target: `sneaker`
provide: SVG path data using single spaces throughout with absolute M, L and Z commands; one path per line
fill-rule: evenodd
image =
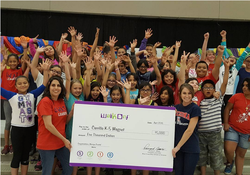
M 2 151 L 1 152 L 2 155 L 5 155 L 9 153 L 10 152 L 9 145 L 5 145 Z
M 11 144 L 9 147 L 9 153 L 12 154 L 13 152 L 13 146 Z
M 232 163 L 233 164 L 228 163 L 227 162 L 226 167 L 224 171 L 225 174 L 231 174 L 231 172 L 233 168 L 234 164 L 234 159 Z
M 35 166 L 34 165 L 35 171 L 41 171 L 42 169 L 42 164 L 41 159 L 40 162 L 39 160 Z

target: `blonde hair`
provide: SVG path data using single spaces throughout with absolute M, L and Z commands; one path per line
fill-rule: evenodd
M 207 54 L 212 53 L 214 56 L 215 54 L 216 53 L 212 50 L 207 50 L 206 53 L 206 57 L 207 55 Z

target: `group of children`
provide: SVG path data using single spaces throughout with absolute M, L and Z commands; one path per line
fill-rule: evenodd
M 63 33 L 56 49 L 50 45 L 43 47 L 37 47 L 37 37 L 27 41 L 25 37 L 19 37 L 24 51 L 20 59 L 16 54 L 8 54 L 3 44 L 1 50 L 4 59 L 1 64 L 1 93 L 3 101 L 3 108 L 6 120 L 5 133 L 5 144 L 2 154 L 14 152 L 11 164 L 11 175 L 17 175 L 20 162 L 22 174 L 27 174 L 29 161 L 29 156 L 35 153 L 37 147 L 41 155 L 41 159 L 36 166 L 37 171 L 43 169 L 43 174 L 53 171 L 46 151 L 56 150 L 53 154 L 64 162 L 63 167 L 64 173 L 77 174 L 78 167 L 68 168 L 64 160 L 69 158 L 64 149 L 63 157 L 59 152 L 64 146 L 70 150 L 73 118 L 72 113 L 75 101 L 85 101 L 161 106 L 174 106 L 176 110 L 175 145 L 172 151 L 174 159 L 174 169 L 176 175 L 193 174 L 197 165 L 201 166 L 201 174 L 206 174 L 207 159 L 210 159 L 210 167 L 214 169 L 214 174 L 219 174 L 223 164 L 222 143 L 221 132 L 224 122 L 225 138 L 225 155 L 228 161 L 224 172 L 230 174 L 234 164 L 234 152 L 236 152 L 236 174 L 241 175 L 243 170 L 244 156 L 249 146 L 248 142 L 250 130 L 248 117 L 250 106 L 250 56 L 247 56 L 250 51 L 250 42 L 239 58 L 232 56 L 225 58 L 226 46 L 226 31 L 221 31 L 222 41 L 217 48 L 217 55 L 212 51 L 207 49 L 209 33 L 204 34 L 204 39 L 201 57 L 195 53 L 188 53 L 184 51 L 180 58 L 180 66 L 177 66 L 178 56 L 182 41 L 176 41 L 175 45 L 164 50 L 161 57 L 157 58 L 156 49 L 162 43 L 147 44 L 149 38 L 153 35 L 151 29 L 146 30 L 138 52 L 134 53 L 137 45 L 136 38 L 130 43 L 131 53 L 129 55 L 124 47 L 119 48 L 115 47 L 116 37 L 110 37 L 108 42 L 104 44 L 102 51 L 97 46 L 100 28 L 97 28 L 93 45 L 90 50 L 82 44 L 82 34 L 77 32 L 74 27 L 68 27 L 72 42 L 67 41 L 68 33 Z M 240 77 L 236 92 L 242 94 L 244 109 L 235 109 L 234 87 L 237 74 Z M 58 147 L 50 146 L 50 141 L 42 142 L 52 135 L 59 138 L 62 142 Z M 238 110 L 239 118 L 230 116 L 229 110 Z M 65 42 L 69 45 L 66 52 L 62 51 L 62 46 Z M 56 119 L 59 113 L 65 117 L 63 122 Z M 101 168 L 95 167 L 95 174 L 99 175 Z M 91 175 L 92 167 L 87 167 L 87 174 Z M 62 97 L 65 102 L 60 102 L 59 107 L 55 106 Z M 131 170 L 131 174 L 135 175 L 137 170 Z M 10 130 L 11 129 L 11 145 L 9 141 Z M 144 170 L 143 174 L 148 175 L 149 171 Z M 46 103 L 50 108 L 46 112 Z M 234 135 L 230 134 L 230 130 L 234 130 Z M 106 173 L 113 173 L 108 168 Z M 36 146 L 37 130 L 38 132 L 38 140 Z M 69 111 L 66 116 L 64 111 Z

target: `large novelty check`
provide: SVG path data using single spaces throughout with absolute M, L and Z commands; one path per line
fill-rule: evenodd
M 162 171 L 172 171 L 173 167 L 173 163 L 172 150 L 174 146 L 175 113 L 174 107 L 147 106 L 143 105 L 128 105 L 108 103 L 82 102 L 77 101 L 74 108 L 74 112 L 72 138 L 72 147 L 70 155 L 70 166 L 87 166 L 96 167 L 119 168 Z

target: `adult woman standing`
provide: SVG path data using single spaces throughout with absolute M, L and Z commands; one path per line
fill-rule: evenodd
M 64 102 L 65 92 L 65 88 L 63 85 L 63 81 L 61 77 L 55 76 L 49 79 L 48 83 L 44 92 L 43 98 L 40 102 L 37 108 L 38 112 L 38 131 L 39 131 L 37 143 L 37 147 L 39 151 L 42 161 L 42 166 L 43 168 L 42 175 L 46 175 L 51 174 L 55 154 L 57 158 L 58 158 L 62 165 L 63 170 L 62 174 L 66 175 L 70 175 L 72 172 L 72 167 L 69 166 L 69 152 L 71 148 L 70 142 L 66 139 L 65 130 L 65 124 L 69 121 L 73 114 L 73 107 L 68 116 L 67 113 L 67 109 Z
M 174 161 L 175 173 L 177 175 L 188 175 L 193 174 L 197 163 L 199 159 L 199 151 L 200 153 L 198 134 L 198 122 L 201 116 L 201 110 L 196 104 L 191 101 L 194 96 L 194 91 L 191 85 L 185 83 L 180 86 L 180 98 L 181 104 L 176 105 L 176 113 L 175 136 L 175 147 L 172 151 L 172 154 L 175 159 Z
M 234 164 L 234 151 L 236 154 L 235 160 L 236 170 L 236 174 L 241 175 L 243 171 L 244 159 L 246 152 L 250 145 L 249 139 L 250 127 L 250 122 L 249 118 L 250 114 L 250 78 L 245 78 L 242 84 L 242 89 L 243 93 L 238 93 L 231 97 L 228 102 L 224 112 L 224 128 L 225 134 L 224 141 L 224 147 L 225 153 L 227 160 L 227 164 L 225 170 L 224 169 L 225 174 L 230 174 Z M 231 110 L 231 115 L 230 113 Z

